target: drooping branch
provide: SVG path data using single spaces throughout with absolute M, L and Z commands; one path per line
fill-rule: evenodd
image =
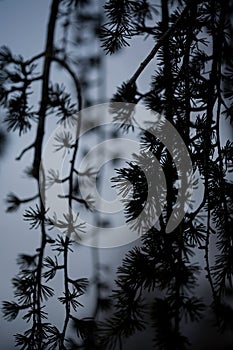
M 19 155 L 19 156 L 16 157 L 17 162 L 18 161 L 21 160 L 22 157 L 26 152 L 35 147 L 35 143 L 30 144 L 28 147 L 27 147 L 23 149 Z
M 78 109 L 80 111 L 82 107 L 82 103 L 81 88 L 79 80 L 77 76 L 70 66 L 67 62 L 61 59 L 56 56 L 54 56 L 53 55 L 52 60 L 58 63 L 69 73 L 72 78 L 72 79 L 75 84 L 76 91 L 77 93 Z
M 39 335 L 39 342 L 43 343 L 42 342 L 42 336 L 41 331 L 42 327 L 42 323 L 40 309 L 41 311 L 42 289 L 42 273 L 43 265 L 44 251 L 47 241 L 46 235 L 45 220 L 45 181 L 43 169 L 40 165 L 42 160 L 42 146 L 44 137 L 45 127 L 45 122 L 47 106 L 48 102 L 49 82 L 50 73 L 51 57 L 53 53 L 55 29 L 57 17 L 59 6 L 60 0 L 53 0 L 51 7 L 49 20 L 47 32 L 47 39 L 45 51 L 45 55 L 43 69 L 43 76 L 40 106 L 37 130 L 34 149 L 33 174 L 38 182 L 38 190 L 40 194 L 40 210 L 42 214 L 40 225 L 41 229 L 41 244 L 38 259 L 37 271 L 36 276 L 37 287 L 34 293 L 34 302 L 36 303 L 36 307 L 38 311 L 37 319 L 38 320 L 34 319 L 34 324 L 38 323 Z M 41 177 L 39 180 L 39 172 L 41 172 Z
M 48 101 L 49 89 L 49 79 L 50 73 L 51 57 L 53 56 L 55 27 L 56 23 L 59 5 L 60 0 L 53 0 L 51 8 L 51 13 L 48 25 L 47 35 L 47 39 L 45 51 L 45 56 L 43 68 L 43 79 L 40 104 L 40 109 L 38 114 L 39 116 L 38 122 L 37 131 L 35 142 L 36 147 L 35 148 L 33 167 L 34 174 L 35 178 L 39 179 L 39 172 L 40 164 L 42 157 L 42 146 L 44 134 L 46 113 Z
M 167 40 L 172 34 L 175 30 L 178 30 L 183 20 L 187 14 L 191 6 L 192 2 L 193 1 L 189 1 L 189 2 L 186 6 L 177 20 L 173 25 L 172 27 L 171 27 L 163 34 L 154 47 L 148 55 L 140 65 L 136 71 L 128 81 L 127 84 L 129 85 L 133 85 L 150 62 L 155 56 L 159 50 L 163 45 L 165 40 Z

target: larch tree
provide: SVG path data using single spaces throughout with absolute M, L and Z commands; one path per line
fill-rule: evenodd
M 152 158 L 148 154 L 153 154 L 160 163 L 166 178 L 166 202 L 157 224 L 151 226 L 141 239 L 141 244 L 129 251 L 118 270 L 115 290 L 111 296 L 115 307 L 113 313 L 102 326 L 101 344 L 105 344 L 106 349 L 114 348 L 125 349 L 124 340 L 146 329 L 151 329 L 151 343 L 147 343 L 148 348 L 164 349 L 186 349 L 191 346 L 189 336 L 184 332 L 191 329 L 191 322 L 201 323 L 201 319 L 211 310 L 215 316 L 214 325 L 216 330 L 224 334 L 221 343 L 221 348 L 231 348 L 233 340 L 232 335 L 232 275 L 233 269 L 232 192 L 232 141 L 225 138 L 224 131 L 228 128 L 232 129 L 232 83 L 233 73 L 232 50 L 232 2 L 215 0 L 205 1 L 177 1 L 163 0 L 157 3 L 150 1 L 120 1 L 110 0 L 105 5 L 107 20 L 102 31 L 103 46 L 107 53 L 113 54 L 123 47 L 130 46 L 130 40 L 136 36 L 150 37 L 154 42 L 154 46 L 132 75 L 127 77 L 112 98 L 112 112 L 116 121 L 125 132 L 130 132 L 130 126 L 135 127 L 134 114 L 137 105 L 144 105 L 146 109 L 160 113 L 181 135 L 189 152 L 192 163 L 193 174 L 198 173 L 199 181 L 203 187 L 200 203 L 189 207 L 178 225 L 171 230 L 166 230 L 172 212 L 176 205 L 179 187 L 185 186 L 185 181 L 179 182 L 181 175 L 176 166 L 182 159 L 175 137 L 169 133 L 170 141 L 162 134 L 166 131 L 161 124 L 161 138 L 152 132 L 160 122 L 155 120 L 149 131 L 142 131 L 140 136 L 141 152 L 124 167 L 117 170 L 117 175 L 112 179 L 113 185 L 125 198 L 125 216 L 128 223 L 135 220 L 148 201 L 147 195 L 154 187 L 155 199 L 148 207 L 146 219 L 156 211 L 156 206 L 160 199 L 156 191 L 156 182 L 159 182 L 159 173 L 154 173 L 154 181 L 148 181 L 141 170 L 153 171 Z M 140 91 L 140 81 L 149 63 L 154 64 L 153 72 L 147 91 Z M 204 274 L 209 286 L 208 297 L 203 301 L 198 290 L 199 274 Z M 113 106 L 117 101 L 134 106 L 125 113 L 121 113 Z M 210 338 L 204 347 L 214 348 Z M 169 147 L 173 143 L 174 152 L 172 157 Z M 129 182 L 133 189 L 129 196 Z M 201 255 L 205 263 L 198 263 Z
M 81 120 L 72 118 L 79 111 L 89 105 L 101 102 L 101 87 L 103 83 L 103 77 L 99 78 L 101 70 L 102 58 L 99 50 L 94 50 L 99 40 L 98 33 L 103 18 L 102 9 L 96 1 L 51 0 L 44 50 L 33 57 L 25 59 L 20 55 L 13 54 L 6 45 L 0 48 L 1 89 L 0 100 L 5 112 L 4 122 L 9 132 L 18 132 L 19 136 L 35 130 L 35 139 L 17 155 L 16 161 L 28 156 L 28 166 L 25 172 L 29 181 L 35 181 L 37 190 L 30 198 L 22 198 L 11 192 L 6 199 L 7 206 L 6 210 L 10 213 L 17 211 L 20 206 L 26 206 L 23 217 L 32 231 L 38 230 L 41 242 L 32 254 L 18 254 L 19 273 L 12 279 L 15 301 L 4 301 L 2 308 L 5 319 L 11 321 L 20 314 L 28 326 L 24 333 L 15 334 L 15 346 L 24 349 L 67 349 L 72 343 L 69 332 L 72 323 L 78 324 L 76 337 L 80 346 L 90 347 L 93 342 L 92 332 L 96 329 L 94 317 L 78 318 L 76 312 L 82 305 L 78 299 L 87 292 L 88 279 L 84 277 L 78 278 L 70 276 L 70 256 L 74 242 L 74 237 L 84 230 L 84 222 L 73 216 L 73 207 L 77 204 L 91 210 L 89 199 L 79 198 L 77 183 L 77 175 L 87 178 L 95 174 L 87 169 L 85 174 L 78 174 L 76 167 L 76 158 L 80 150 L 78 136 Z M 45 178 L 43 159 L 43 152 L 49 125 L 63 125 L 72 124 L 77 136 L 74 141 L 67 132 L 57 134 L 55 140 L 55 151 L 67 151 L 70 157 L 68 175 L 64 180 L 53 168 Z M 66 200 L 69 207 L 68 212 L 64 213 L 63 220 L 52 220 L 47 214 L 46 189 L 57 183 L 65 183 L 67 193 Z M 51 323 L 47 307 L 50 302 L 48 299 L 56 301 L 64 307 L 64 319 L 57 324 Z M 61 295 L 57 297 L 53 282 L 57 278 L 61 283 Z M 37 106 L 31 104 L 31 94 L 40 92 Z M 66 84 L 57 82 L 58 71 Z M 96 82 L 91 76 L 96 73 Z
M 233 156 L 232 141 L 225 138 L 224 129 L 232 127 L 233 79 L 231 1 L 209 0 L 163 0 L 156 2 L 144 0 L 108 0 L 96 10 L 96 2 L 76 0 L 52 0 L 45 50 L 29 59 L 13 55 L 6 46 L 0 50 L 1 86 L 1 101 L 7 112 L 5 120 L 10 131 L 27 132 L 35 122 L 36 137 L 32 144 L 26 147 L 18 157 L 19 161 L 26 153 L 33 152 L 33 162 L 26 174 L 37 183 L 37 193 L 30 198 L 20 199 L 14 193 L 8 196 L 8 211 L 14 211 L 21 205 L 36 200 L 37 204 L 26 209 L 24 217 L 32 229 L 40 230 L 41 244 L 32 255 L 20 254 L 18 261 L 21 270 L 13 281 L 16 301 L 2 303 L 5 319 L 12 320 L 22 311 L 23 317 L 31 326 L 25 333 L 16 335 L 16 345 L 23 349 L 128 349 L 128 338 L 150 329 L 147 349 L 187 349 L 192 347 L 188 333 L 192 322 L 201 325 L 202 319 L 209 311 L 214 317 L 213 329 L 228 335 L 222 343 L 224 350 L 232 346 L 232 288 L 233 254 L 232 211 L 233 206 L 231 173 Z M 117 169 L 111 185 L 123 196 L 125 222 L 137 233 L 143 228 L 144 232 L 136 246 L 127 253 L 117 272 L 117 276 L 110 300 L 113 305 L 110 313 L 110 302 L 103 300 L 110 315 L 104 320 L 97 322 L 98 300 L 94 317 L 79 318 L 80 296 L 85 293 L 88 283 L 86 278 L 70 278 L 68 261 L 72 246 L 72 236 L 82 234 L 85 224 L 72 214 L 75 201 L 92 210 L 90 198 L 81 198 L 77 181 L 76 157 L 80 150 L 79 137 L 82 108 L 104 101 L 91 100 L 89 70 L 100 70 L 101 58 L 83 48 L 92 36 L 107 54 L 113 54 L 130 45 L 130 40 L 141 36 L 150 40 L 152 47 L 143 61 L 138 63 L 133 75 L 127 77 L 112 98 L 109 109 L 118 130 L 138 138 L 141 148 L 125 166 Z M 48 119 L 55 115 L 59 123 L 72 123 L 76 131 L 75 142 L 69 133 L 57 134 L 55 148 L 69 153 L 69 174 L 64 178 L 53 168 L 47 178 L 43 170 L 43 145 Z M 68 210 L 61 219 L 48 217 L 45 196 L 46 187 L 58 183 L 66 183 Z M 64 306 L 64 322 L 61 329 L 50 322 L 46 312 L 47 300 L 54 298 L 54 289 L 47 282 L 54 279 L 59 273 L 63 274 L 64 292 L 58 299 Z M 76 101 L 66 87 L 52 82 L 52 68 L 54 63 L 65 70 L 75 86 Z M 151 111 L 155 118 L 147 129 L 135 133 L 135 115 L 138 107 Z M 69 28 L 75 19 L 77 26 L 78 60 L 73 58 L 69 50 Z M 30 107 L 28 98 L 33 85 L 39 83 L 41 95 L 37 111 Z M 191 178 L 193 187 L 201 185 L 201 200 L 185 206 L 190 201 L 189 182 Z M 199 275 L 204 276 L 209 288 L 208 298 L 202 299 L 198 289 Z M 147 91 L 140 89 L 140 81 L 149 65 L 153 68 Z M 71 322 L 78 336 L 76 340 L 68 339 L 68 329 Z M 183 159 L 186 148 L 192 165 L 190 174 Z M 153 157 L 157 159 L 163 175 L 153 165 Z M 36 63 L 42 59 L 42 71 L 38 74 Z M 62 40 L 58 41 L 55 32 L 59 24 L 61 29 L 58 33 Z M 97 290 L 100 297 L 101 282 L 97 277 Z M 57 228 L 64 233 L 54 237 L 53 232 Z M 177 133 L 182 140 L 182 150 L 177 142 Z M 177 132 L 167 134 L 167 125 Z M 95 175 L 90 169 L 83 176 Z M 149 226 L 158 213 L 158 220 Z M 184 198 L 184 203 L 180 201 L 180 192 Z

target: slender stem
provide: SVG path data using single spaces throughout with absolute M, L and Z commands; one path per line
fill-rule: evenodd
M 196 17 L 196 14 L 197 10 L 195 2 L 194 1 L 194 6 L 190 9 L 189 14 L 189 20 L 190 24 L 187 29 L 186 38 L 186 42 L 184 58 L 185 81 L 185 129 L 184 133 L 185 141 L 188 146 L 189 143 L 189 130 L 190 120 L 191 106 L 190 102 L 191 98 L 190 89 L 190 51 L 192 42 L 193 22 L 193 18 L 195 21 Z
M 221 55 L 222 43 L 221 46 L 219 40 L 222 34 L 221 33 L 222 28 L 219 27 L 217 31 L 215 20 L 216 2 L 212 0 L 211 5 L 211 19 L 212 29 L 213 51 L 213 58 L 211 70 L 210 74 L 209 89 L 209 96 L 207 104 L 207 131 L 211 125 L 213 118 L 213 111 L 215 104 L 214 96 L 216 87 L 218 88 L 219 84 L 219 79 L 221 79 L 219 72 L 219 66 L 221 63 Z M 207 275 L 210 285 L 212 291 L 213 299 L 216 306 L 218 301 L 216 292 L 212 278 L 210 270 L 211 269 L 209 261 L 209 250 L 211 221 L 210 196 L 209 184 L 210 170 L 210 164 L 209 157 L 210 159 L 211 141 L 211 134 L 205 132 L 204 137 L 206 141 L 205 149 L 206 159 L 205 186 L 206 190 L 206 196 L 208 205 L 207 228 L 207 232 L 205 248 L 205 255 Z M 219 129 L 219 126 L 217 122 L 216 128 Z M 218 113 L 220 113 L 220 109 L 218 107 Z M 216 313 L 217 320 L 218 322 L 218 316 Z
M 87 209 L 90 209 L 88 205 L 88 204 L 84 199 L 73 196 L 72 195 L 72 200 L 73 200 L 84 205 Z M 58 195 L 58 198 L 70 198 L 70 196 L 68 195 Z
M 35 143 L 33 143 L 28 146 L 29 147 L 24 148 L 16 159 L 17 161 L 21 160 L 22 157 L 26 152 L 34 147 L 35 147 Z
M 46 113 L 48 101 L 49 80 L 50 72 L 51 58 L 53 54 L 54 41 L 55 29 L 58 11 L 59 5 L 59 0 L 53 0 L 51 8 L 50 17 L 48 25 L 47 35 L 47 39 L 45 51 L 45 56 L 43 70 L 43 77 L 41 97 L 41 101 L 39 113 L 39 117 L 35 142 L 36 147 L 35 148 L 34 158 L 33 165 L 33 169 L 35 178 L 39 179 L 39 172 L 40 164 L 42 157 L 42 145 L 44 136 L 45 128 L 45 123 Z
M 69 291 L 69 285 L 68 266 L 68 251 L 69 237 L 66 237 L 64 249 L 64 258 L 63 262 L 64 266 L 64 282 L 66 299 L 65 304 L 65 312 L 66 312 L 64 324 L 62 334 L 62 349 L 65 348 L 65 344 L 64 346 L 66 332 L 68 325 L 70 317 L 70 310 Z
M 218 102 L 217 110 L 216 127 L 216 136 L 217 140 L 216 142 L 218 155 L 217 159 L 219 164 L 219 170 L 220 174 L 219 178 L 220 196 L 221 207 L 222 205 L 224 209 L 224 224 L 223 231 L 226 250 L 231 249 L 233 243 L 232 239 L 232 235 L 229 235 L 230 229 L 228 222 L 228 214 L 229 212 L 226 197 L 226 191 L 224 177 L 224 168 L 222 156 L 221 146 L 220 127 L 220 123 L 221 109 L 223 102 L 221 95 L 221 78 L 222 74 L 221 69 L 222 53 L 224 33 L 224 25 L 226 13 L 226 4 L 222 4 L 222 10 L 220 16 L 220 21 L 218 35 L 219 53 L 218 60 L 219 58 L 218 67 L 218 80 L 217 84 Z M 224 277 L 219 289 L 219 295 L 221 295 L 222 289 L 225 283 L 224 283 L 226 276 L 226 271 Z M 228 279 L 231 286 L 232 280 L 230 274 L 228 277 Z M 231 252 L 227 253 L 231 255 Z
M 209 159 L 211 147 L 211 133 L 205 131 L 203 134 L 205 149 L 205 167 L 204 182 L 205 190 L 204 197 L 207 201 L 207 229 L 205 245 L 205 254 L 204 259 L 205 257 L 206 265 L 207 277 L 209 281 L 212 293 L 213 298 L 215 301 L 215 291 L 210 271 L 209 254 L 210 232 L 210 205 L 209 186 L 209 182 L 210 168 Z M 209 82 L 209 86 L 207 106 L 207 131 L 211 125 L 213 118 L 213 109 L 215 101 L 214 102 L 213 98 L 215 91 L 215 78 L 217 66 L 216 63 L 216 53 L 214 39 L 214 28 L 213 31 L 212 37 L 213 43 L 213 57 L 211 70 Z M 214 25 L 213 20 L 212 21 L 212 25 Z M 202 206 L 204 199 L 201 205 Z
M 36 55 L 30 59 L 25 62 L 26 65 L 30 65 L 31 64 L 35 61 L 43 57 L 44 55 L 45 57 L 45 52 L 43 52 L 41 53 Z
M 20 199 L 20 203 L 27 203 L 32 201 L 38 198 L 39 196 L 39 194 L 36 195 L 25 199 Z
M 40 195 L 40 208 L 42 216 L 41 223 L 41 242 L 39 252 L 39 253 L 36 278 L 37 284 L 37 304 L 38 318 L 37 322 L 38 324 L 39 344 L 41 344 L 38 349 L 42 348 L 42 331 L 41 333 L 42 328 L 41 311 L 42 289 L 41 284 L 42 286 L 41 280 L 42 282 L 42 270 L 43 266 L 44 252 L 47 241 L 46 237 L 45 222 L 45 213 L 43 197 L 44 199 L 44 191 L 43 189 L 43 194 Z M 41 170 L 41 182 L 42 183 L 38 184 L 40 191 L 40 187 L 45 188 L 45 182 L 44 173 L 42 169 Z
M 42 349 L 43 346 L 42 341 L 42 329 L 41 310 L 42 288 L 41 284 L 42 278 L 42 270 L 43 266 L 44 250 L 47 242 L 46 238 L 45 221 L 45 177 L 42 165 L 40 170 L 40 164 L 42 157 L 42 145 L 44 137 L 45 123 L 46 114 L 48 98 L 48 92 L 50 69 L 50 58 L 53 51 L 54 41 L 55 27 L 59 5 L 59 0 L 53 0 L 50 12 L 50 15 L 47 32 L 47 40 L 46 44 L 44 64 L 43 69 L 43 76 L 41 96 L 41 101 L 39 113 L 39 117 L 37 129 L 36 138 L 34 144 L 34 149 L 33 174 L 37 180 L 38 184 L 38 191 L 40 194 L 40 198 L 39 203 L 42 216 L 41 223 L 41 243 L 39 251 L 37 270 L 36 276 L 37 294 L 37 318 L 38 340 L 38 349 Z M 39 172 L 41 177 L 39 180 Z
M 131 78 L 129 79 L 128 84 L 131 85 L 136 82 L 136 81 L 146 67 L 155 56 L 160 48 L 163 46 L 165 40 L 170 37 L 170 36 L 173 32 L 179 28 L 179 26 L 186 15 L 192 3 L 192 1 L 190 1 L 172 27 L 169 28 L 159 39 L 154 47 L 138 68 Z
M 69 192 L 68 197 L 69 213 L 70 227 L 68 235 L 65 240 L 64 251 L 64 282 L 66 299 L 65 308 L 66 312 L 64 324 L 62 332 L 62 340 L 61 340 L 63 348 L 64 348 L 65 337 L 69 321 L 71 317 L 70 311 L 69 290 L 68 262 L 68 247 L 70 240 L 70 236 L 72 233 L 72 225 L 73 217 L 72 208 L 73 194 L 74 182 L 75 166 L 75 162 L 78 150 L 80 130 L 81 130 L 81 116 L 82 102 L 81 89 L 79 81 L 76 75 L 68 64 L 64 61 L 56 57 L 53 57 L 53 60 L 57 62 L 64 67 L 71 76 L 75 84 L 77 96 L 79 114 L 79 118 L 77 121 L 76 135 L 76 139 L 75 144 L 73 150 L 73 155 L 71 160 L 70 171 L 68 178 L 69 184 Z
M 90 171 L 84 172 L 80 172 L 75 169 L 74 170 L 74 171 L 77 175 L 82 176 L 90 176 L 97 175 L 97 171 Z
M 69 179 L 69 175 L 68 177 L 61 179 L 56 179 L 55 183 L 56 182 L 57 183 L 63 183 L 68 181 Z M 63 196 L 63 198 L 64 198 L 64 197 Z
M 79 80 L 77 76 L 70 66 L 67 62 L 53 55 L 52 60 L 58 63 L 64 68 L 65 68 L 68 73 L 69 73 L 73 80 L 75 84 L 75 86 L 77 93 L 77 97 L 79 108 L 79 110 L 81 110 L 82 102 L 81 92 L 81 88 Z

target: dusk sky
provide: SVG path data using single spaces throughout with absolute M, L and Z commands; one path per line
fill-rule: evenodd
M 6 206 L 5 199 L 10 192 L 17 194 L 21 198 L 31 197 L 36 189 L 36 185 L 25 176 L 24 171 L 32 157 L 31 153 L 26 154 L 19 163 L 15 159 L 26 145 L 30 144 L 35 135 L 35 130 L 19 138 L 17 133 L 7 133 L 7 144 L 4 155 L 0 160 L 0 230 L 1 234 L 0 257 L 0 274 L 1 278 L 0 289 L 0 304 L 4 300 L 14 301 L 11 280 L 18 272 L 16 261 L 18 253 L 25 253 L 32 254 L 39 243 L 40 233 L 30 231 L 28 223 L 23 220 L 23 214 L 26 207 L 21 206 L 17 213 L 5 213 Z M 4 45 L 8 46 L 13 54 L 20 54 L 26 59 L 43 51 L 45 44 L 45 36 L 51 0 L 0 0 L 0 47 Z M 114 55 L 106 57 L 104 61 L 105 79 L 105 101 L 108 102 L 112 95 L 121 84 L 129 78 L 136 70 L 140 63 L 146 56 L 153 46 L 151 41 L 138 38 L 132 41 L 131 46 Z M 78 269 L 78 277 L 90 277 L 93 271 L 92 262 L 92 249 L 84 246 L 77 246 L 70 259 L 71 272 L 75 274 Z M 107 265 L 109 269 L 106 273 L 106 278 L 113 286 L 115 275 L 116 267 L 119 266 L 124 255 L 135 243 L 131 243 L 120 248 L 99 249 L 100 261 Z M 2 350 L 11 350 L 15 349 L 13 334 L 23 332 L 27 326 L 20 316 L 12 322 L 6 322 L 0 313 L 0 346 Z M 156 65 L 156 60 L 153 60 L 139 80 L 140 90 L 146 90 L 150 82 L 149 78 Z M 91 291 L 82 300 L 85 306 L 80 312 L 82 317 L 88 317 L 92 310 L 91 300 L 95 297 Z M 50 311 L 50 319 L 59 325 L 59 316 L 63 321 L 63 308 L 59 309 L 51 302 L 48 307 Z M 142 337 L 134 343 L 128 342 L 137 350 L 141 349 L 145 344 Z M 197 331 L 195 327 L 188 330 L 192 338 L 198 342 Z M 231 136 L 232 130 L 224 126 L 223 139 Z M 210 293 L 202 283 L 199 288 L 201 295 Z M 59 281 L 55 281 L 54 287 L 59 297 L 60 289 Z M 54 77 L 59 81 L 63 81 L 63 75 L 56 72 Z M 0 109 L 0 121 L 1 125 L 4 118 L 4 110 Z M 194 259 L 203 259 L 197 254 Z M 105 183 L 106 187 L 111 183 Z

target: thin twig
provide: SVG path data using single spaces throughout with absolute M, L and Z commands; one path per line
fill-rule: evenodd
M 72 200 L 73 200 L 79 203 L 84 204 L 84 206 L 88 209 L 90 209 L 88 204 L 84 199 L 73 196 L 72 195 Z M 69 195 L 58 195 L 58 198 L 69 198 Z
M 32 144 L 22 150 L 18 157 L 17 157 L 14 159 L 18 161 L 21 160 L 22 157 L 26 152 L 34 147 L 35 147 L 35 142 L 32 143 Z
M 20 203 L 27 203 L 32 201 L 38 198 L 39 196 L 39 194 L 36 195 L 25 199 L 20 199 Z
M 69 321 L 71 317 L 70 312 L 71 306 L 70 308 L 69 291 L 69 287 L 68 264 L 68 246 L 70 241 L 69 236 L 71 233 L 72 228 L 71 226 L 69 234 L 66 238 L 64 248 L 64 280 L 66 300 L 65 307 L 65 312 L 66 312 L 62 334 L 62 343 L 64 347 L 65 337 Z M 79 118 L 77 125 L 76 134 L 76 139 L 75 144 L 73 148 L 73 154 L 70 167 L 69 184 L 69 193 L 68 197 L 69 213 L 69 217 L 71 221 L 73 216 L 72 211 L 73 191 L 73 176 L 75 173 L 75 162 L 77 154 L 79 142 L 79 138 L 81 127 L 81 112 Z M 69 64 L 53 55 L 52 60 L 58 63 L 65 68 L 72 78 L 76 88 L 77 97 L 78 105 L 78 110 L 81 111 L 82 107 L 82 100 L 80 83 L 78 78 L 72 69 Z M 72 227 L 72 222 L 71 225 Z
M 35 61 L 43 57 L 44 55 L 45 57 L 45 52 L 43 52 L 41 53 L 36 55 L 30 59 L 26 61 L 25 62 L 26 65 L 29 65 Z
M 34 149 L 35 149 L 33 165 L 33 175 L 37 180 L 38 186 L 38 190 L 40 194 L 40 210 L 42 214 L 41 225 L 41 243 L 39 252 L 37 269 L 36 280 L 37 289 L 36 300 L 36 307 L 38 311 L 37 317 L 38 337 L 38 342 L 42 345 L 42 328 L 41 311 L 42 288 L 41 284 L 42 276 L 43 261 L 44 257 L 44 250 L 47 242 L 45 224 L 45 178 L 44 171 L 41 165 L 42 153 L 42 145 L 44 137 L 45 127 L 45 120 L 47 107 L 48 97 L 49 80 L 50 70 L 50 58 L 52 54 L 54 45 L 55 24 L 56 24 L 58 10 L 60 1 L 58 0 L 53 0 L 51 7 L 49 20 L 47 32 L 47 40 L 46 44 L 44 64 L 43 69 L 43 80 L 42 85 L 41 100 L 37 130 L 36 138 L 34 143 L 35 145 Z M 39 181 L 39 171 L 41 175 L 41 177 Z
M 70 66 L 66 61 L 64 61 L 56 56 L 52 56 L 52 60 L 58 63 L 67 70 L 67 71 L 71 76 L 75 84 L 76 89 L 77 93 L 77 97 L 79 108 L 80 111 L 80 106 L 82 105 L 81 90 L 81 88 L 79 80 L 75 73 Z
M 173 25 L 173 26 L 168 29 L 159 39 L 154 47 L 138 68 L 131 78 L 128 80 L 128 84 L 131 85 L 136 82 L 136 81 L 140 75 L 146 67 L 154 57 L 158 51 L 162 46 L 165 40 L 169 38 L 169 37 L 174 31 L 174 30 L 178 29 L 180 24 L 186 15 L 190 8 L 192 4 L 191 0 L 187 6 L 186 6 L 177 20 Z

